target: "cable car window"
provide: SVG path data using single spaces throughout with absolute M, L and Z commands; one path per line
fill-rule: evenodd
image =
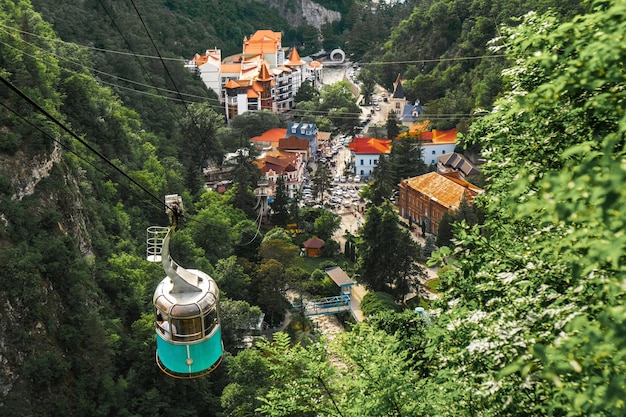
M 187 341 L 196 340 L 202 338 L 202 323 L 200 317 L 194 317 L 196 318 L 183 319 L 171 318 L 172 328 L 173 340 L 178 341 Z
M 217 310 L 215 309 L 210 309 L 204 317 L 204 335 L 207 336 L 209 335 L 217 324 L 218 322 L 217 314 Z

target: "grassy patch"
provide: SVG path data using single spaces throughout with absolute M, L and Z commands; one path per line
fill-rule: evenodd
M 438 288 L 440 283 L 440 279 L 438 278 L 434 278 L 426 282 L 426 286 L 431 290 L 434 291 L 438 291 Z
M 324 270 L 324 266 L 330 262 L 337 266 L 341 267 L 345 271 L 350 275 L 352 275 L 354 265 L 342 254 L 330 258 L 326 257 L 319 257 L 315 258 L 307 257 L 299 257 L 296 262 L 296 266 L 300 267 L 307 271 L 311 273 L 316 269 Z

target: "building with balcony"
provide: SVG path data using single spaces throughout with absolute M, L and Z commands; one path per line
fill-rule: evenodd
M 207 50 L 204 54 L 197 54 L 185 65 L 189 70 L 197 72 L 206 86 L 217 94 L 228 120 L 236 115 L 253 110 L 269 110 L 276 113 L 287 112 L 295 107 L 295 97 L 303 81 L 310 74 L 309 64 L 302 60 L 296 48 L 292 48 L 288 59 L 284 59 L 287 48 L 281 47 L 282 33 L 269 30 L 259 30 L 248 38 L 244 38 L 242 52 L 238 54 L 222 59 L 220 49 Z M 320 63 L 312 72 L 317 77 L 321 76 Z

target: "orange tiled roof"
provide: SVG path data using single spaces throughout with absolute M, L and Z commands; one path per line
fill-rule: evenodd
M 270 171 L 274 171 L 275 173 L 280 174 L 287 172 L 291 172 L 296 171 L 296 169 L 290 158 L 286 158 L 276 157 L 270 155 L 266 155 L 264 159 L 262 159 L 262 165 L 260 169 L 264 174 Z
M 370 138 L 356 137 L 351 143 L 350 141 L 349 148 L 356 154 L 388 154 L 391 150 L 391 140 L 386 140 Z
M 282 138 L 286 137 L 287 132 L 287 128 L 273 128 L 265 132 L 261 135 L 249 139 L 254 142 L 278 142 Z
M 267 66 L 264 62 L 263 64 L 262 62 L 258 77 L 256 78 L 260 81 L 269 81 L 273 79 L 272 75 L 271 75 Z
M 231 89 L 234 88 L 239 88 L 240 86 L 241 85 L 234 80 L 230 79 L 225 83 L 224 87 L 227 88 Z
M 234 63 L 228 64 L 224 63 L 226 64 L 222 64 L 221 69 L 222 74 L 232 73 L 233 74 L 239 74 L 241 71 L 241 64 L 239 63 Z
M 432 140 L 433 143 L 452 143 L 456 142 L 457 134 L 457 129 L 452 129 L 443 131 L 439 131 L 434 128 L 431 132 L 426 131 L 422 133 L 422 140 Z
M 313 68 L 318 68 L 322 67 L 322 63 L 316 60 L 309 63 L 309 66 Z
M 324 142 L 330 140 L 331 136 L 331 132 L 322 132 L 318 131 L 316 137 L 317 135 L 317 141 L 320 142 Z
M 264 155 L 271 157 L 286 161 L 293 164 L 297 164 L 298 160 L 298 155 L 295 153 L 286 151 L 279 148 L 274 148 L 268 152 Z
M 243 47 L 243 51 L 245 54 L 252 53 L 275 53 L 281 44 L 282 32 L 274 32 L 270 30 L 258 30 L 248 39 L 244 38 Z
M 430 125 L 430 121 L 426 120 L 427 121 L 416 123 L 409 127 L 409 135 L 417 135 L 427 131 Z M 407 134 L 402 134 L 399 136 L 405 135 Z
M 431 198 L 449 209 L 456 209 L 464 197 L 470 202 L 476 194 L 482 193 L 483 190 L 463 180 L 435 172 L 431 172 L 423 175 L 407 179 L 405 182 L 409 187 Z
M 293 71 L 292 69 L 286 66 L 280 66 L 271 70 L 272 73 L 277 76 L 282 74 L 285 73 L 292 73 Z
M 301 66 L 305 64 L 305 63 L 301 58 L 297 50 L 297 48 L 293 47 L 290 54 L 289 58 L 285 61 L 285 65 L 297 66 Z

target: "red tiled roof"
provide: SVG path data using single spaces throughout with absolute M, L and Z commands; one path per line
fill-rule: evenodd
M 388 154 L 391 150 L 391 140 L 386 140 L 370 138 L 362 138 L 356 137 L 351 143 L 350 141 L 349 148 L 356 154 Z
M 475 195 L 483 192 L 483 190 L 467 182 L 454 177 L 440 174 L 436 172 L 432 172 L 423 175 L 407 179 L 405 182 L 409 187 L 431 198 L 447 208 L 457 208 L 464 196 L 470 203 Z
M 274 128 L 265 132 L 261 135 L 249 139 L 254 142 L 256 141 L 265 142 L 278 142 L 282 138 L 286 137 L 287 132 L 287 128 Z
M 310 147 L 310 142 L 306 139 L 297 138 L 296 136 L 291 136 L 287 138 L 283 138 L 279 139 L 279 149 L 301 150 L 308 151 Z

